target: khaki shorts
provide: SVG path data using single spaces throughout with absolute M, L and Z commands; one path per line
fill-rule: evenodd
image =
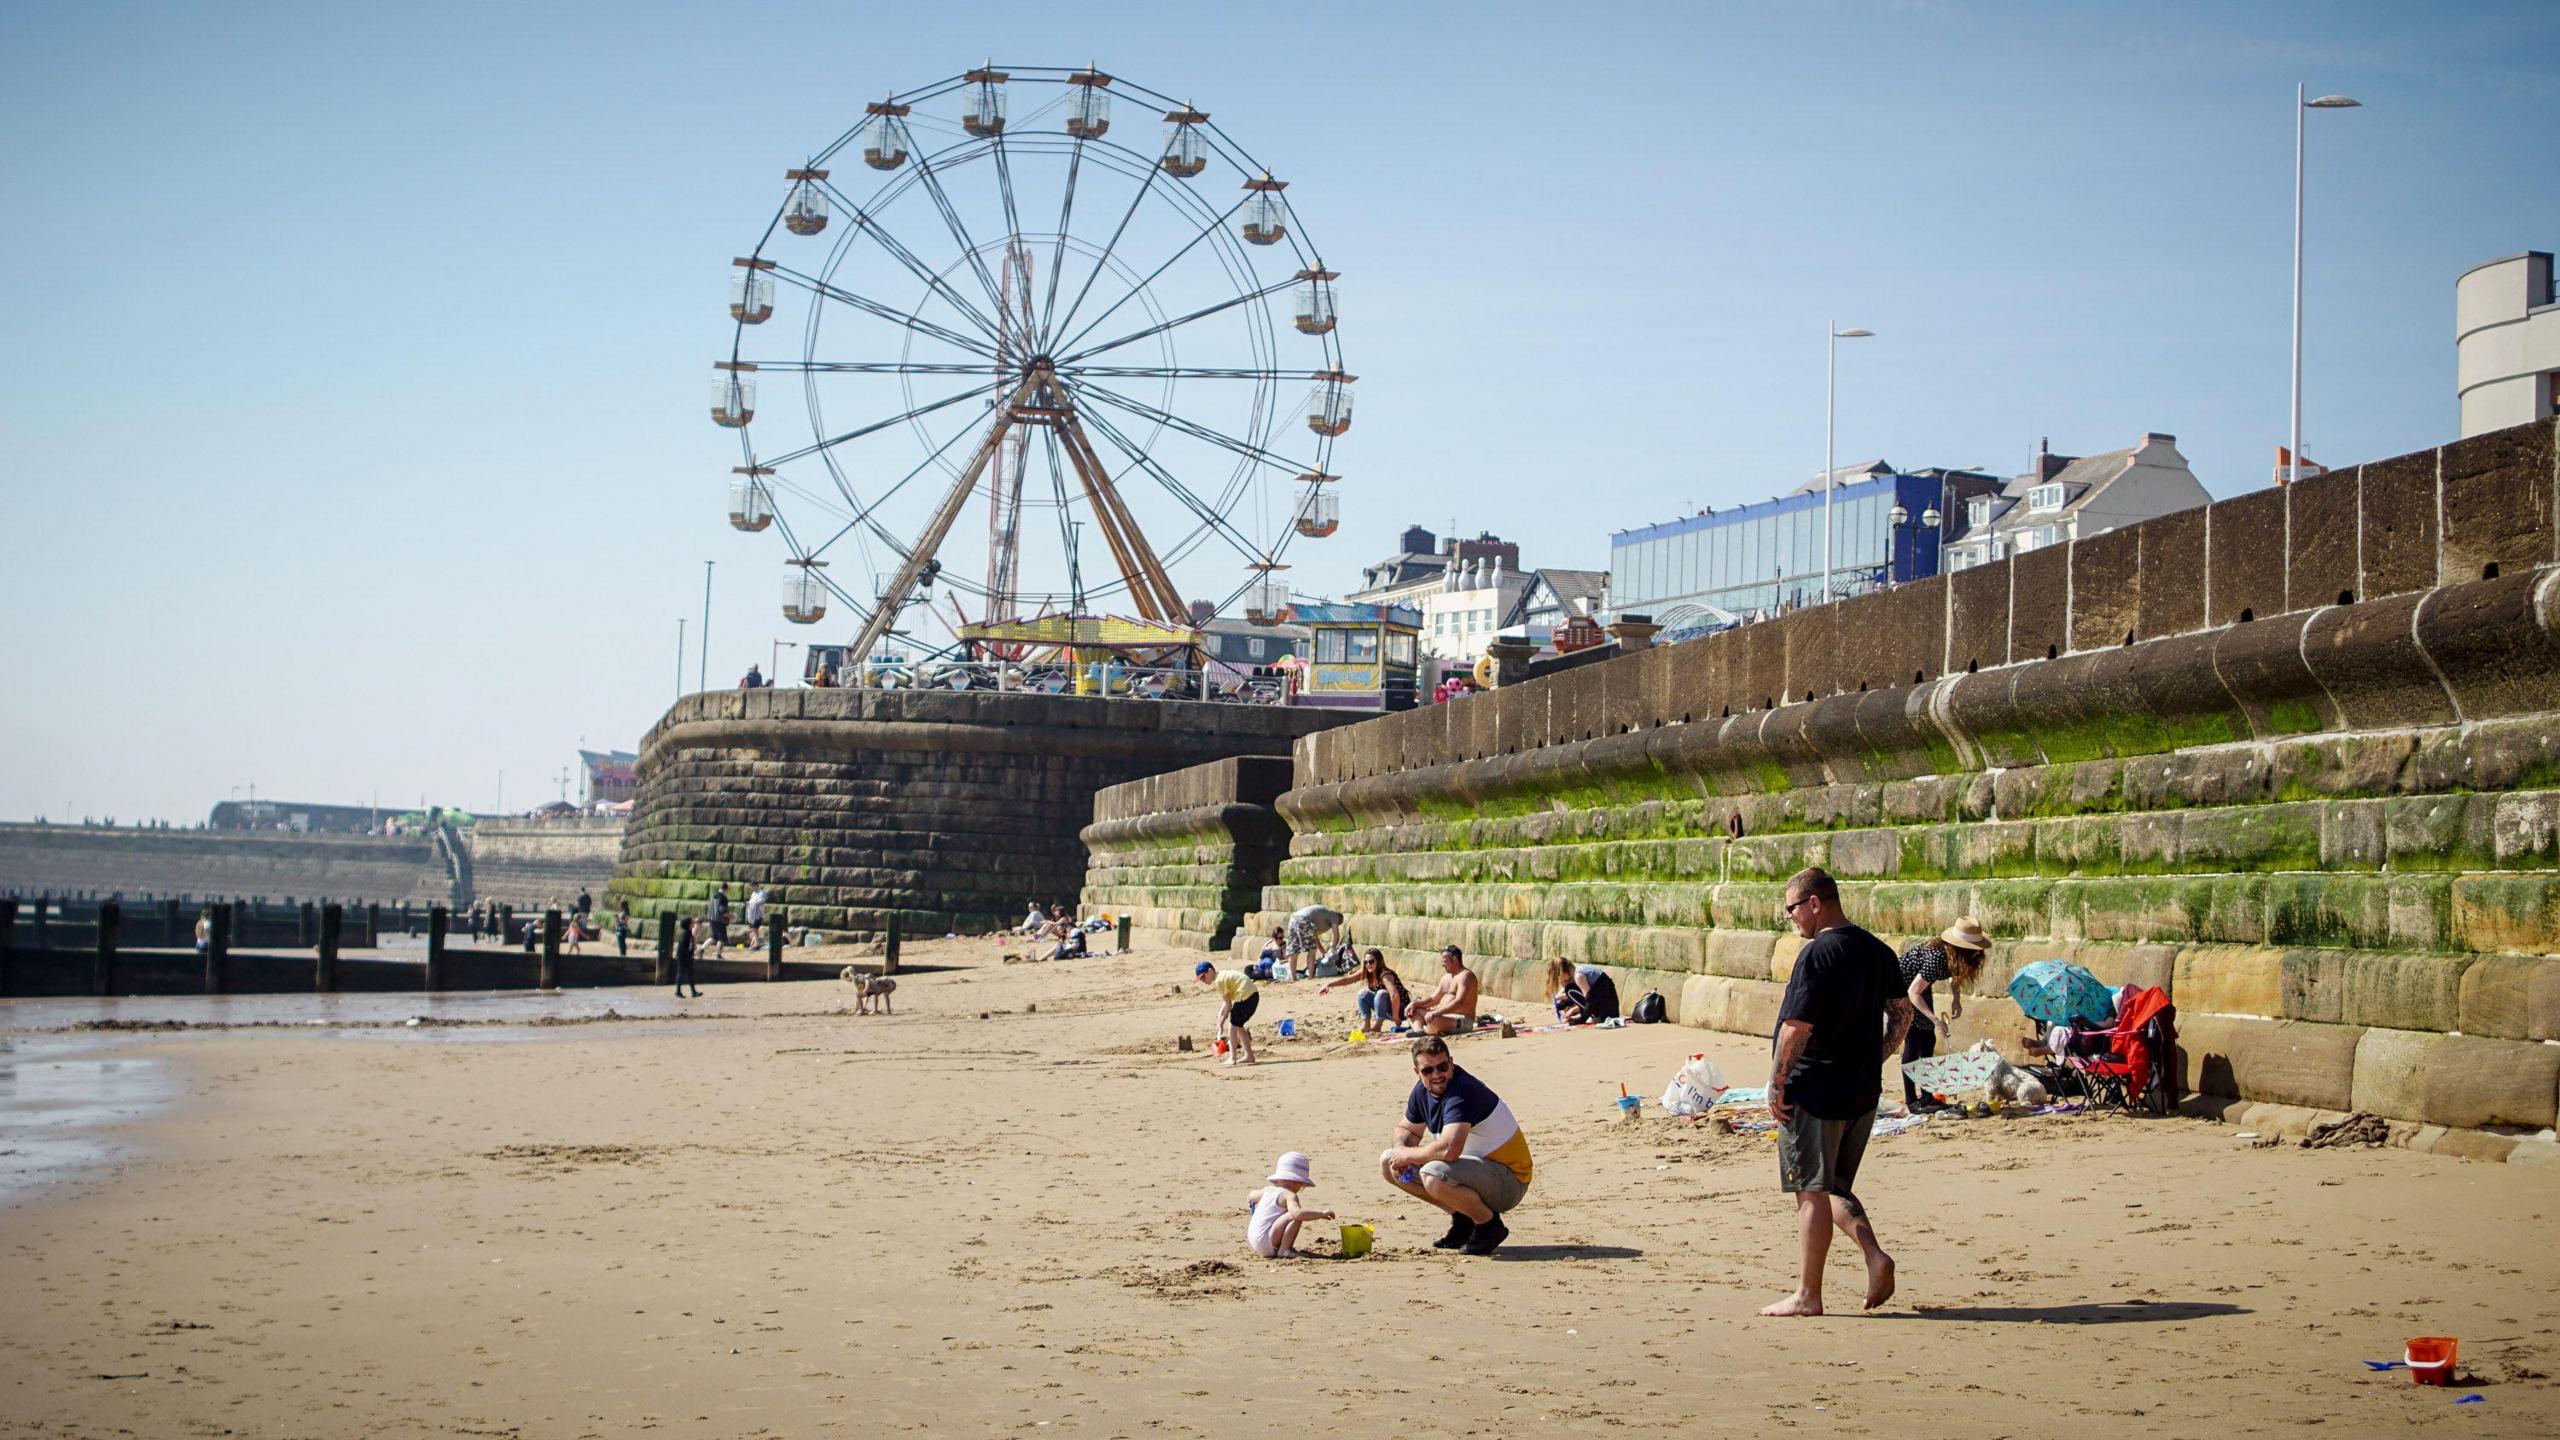
M 1517 1206 L 1524 1197 L 1528 1186 L 1505 1166 L 1485 1158 L 1464 1156 L 1454 1161 L 1430 1161 L 1420 1167 L 1420 1173 L 1471 1190 L 1493 1212 L 1500 1215 Z
M 1854 1201 L 1853 1184 L 1876 1117 L 1873 1109 L 1852 1120 L 1832 1120 L 1817 1116 L 1800 1106 L 1794 1107 L 1778 1132 L 1778 1154 L 1782 1190 L 1791 1193 L 1821 1192 Z

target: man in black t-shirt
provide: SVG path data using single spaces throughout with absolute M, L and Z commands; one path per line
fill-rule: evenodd
M 1801 1279 L 1796 1293 L 1760 1311 L 1769 1317 L 1822 1314 L 1822 1276 L 1835 1229 L 1847 1231 L 1860 1247 L 1868 1274 L 1865 1308 L 1877 1308 L 1894 1292 L 1894 1261 L 1881 1247 L 1852 1186 L 1878 1109 L 1882 1061 L 1898 1052 L 1914 1011 L 1902 990 L 1898 965 L 1892 948 L 1845 918 L 1833 876 L 1815 866 L 1790 877 L 1785 893 L 1784 914 L 1806 942 L 1798 953 L 1781 1003 L 1767 1103 L 1779 1123 L 1780 1184 L 1798 1200 Z

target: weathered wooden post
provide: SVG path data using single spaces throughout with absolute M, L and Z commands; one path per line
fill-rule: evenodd
M 776 908 L 768 908 L 766 915 L 767 964 L 765 977 L 768 982 L 779 982 L 783 977 L 784 924 L 783 912 Z
M 15 950 L 17 921 L 19 902 L 13 898 L 0 898 L 0 996 L 11 994 L 10 979 L 11 964 Z
M 899 912 L 893 911 L 888 914 L 886 922 L 884 956 L 884 974 L 895 975 L 899 968 L 899 954 L 902 936 L 902 920 Z
M 48 892 L 40 895 L 36 903 L 33 920 L 33 926 L 36 939 L 35 948 L 41 951 L 50 951 L 53 947 L 47 919 L 51 898 Z
M 315 967 L 315 990 L 320 993 L 334 993 L 337 988 L 337 962 L 342 938 L 343 910 L 339 904 L 332 903 L 321 907 L 318 917 L 318 934 Z
M 562 913 L 556 908 L 547 908 L 543 913 L 541 927 L 538 989 L 552 990 L 558 988 L 558 962 L 561 948 L 562 926 Z
M 671 912 L 663 912 L 659 915 L 653 983 L 661 986 L 672 984 L 673 964 L 676 941 L 677 916 Z
M 233 933 L 234 907 L 218 903 L 208 907 L 211 924 L 209 943 L 204 958 L 204 992 L 209 995 L 225 994 L 227 959 Z
M 1131 948 L 1133 920 L 1131 916 L 1124 914 L 1117 919 L 1117 952 L 1125 955 Z
M 368 947 L 378 947 L 380 943 L 380 905 L 375 902 L 368 902 L 366 908 L 366 923 L 365 942 Z
M 433 906 L 428 913 L 427 950 L 423 989 L 430 992 L 444 989 L 444 963 L 449 924 L 448 911 L 442 906 Z
M 173 897 L 163 903 L 162 910 L 162 945 L 172 947 L 182 944 L 191 944 L 192 937 L 182 930 L 183 920 L 181 902 Z
M 229 919 L 228 936 L 232 944 L 246 946 L 252 943 L 250 936 L 250 908 L 247 899 L 235 897 L 226 909 Z
M 314 904 L 307 900 L 300 903 L 299 914 L 299 931 L 298 946 L 305 948 L 316 946 L 318 939 L 318 914 Z
M 96 918 L 96 944 L 93 974 L 93 994 L 103 997 L 113 994 L 114 959 L 121 919 L 121 904 L 113 899 L 99 902 Z
M 416 929 L 410 903 L 404 900 L 398 905 L 398 922 L 403 935 L 415 935 Z
M 498 940 L 503 948 L 514 948 L 518 942 L 514 922 L 514 912 L 511 905 L 500 905 L 499 910 L 500 920 Z

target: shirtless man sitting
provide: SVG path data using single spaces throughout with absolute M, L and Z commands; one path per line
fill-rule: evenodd
M 1445 973 L 1433 990 L 1408 1007 L 1407 1022 L 1420 1033 L 1443 1036 L 1466 1031 L 1474 1026 L 1481 987 L 1480 978 L 1465 965 L 1463 953 L 1458 945 L 1446 945 L 1440 955 Z

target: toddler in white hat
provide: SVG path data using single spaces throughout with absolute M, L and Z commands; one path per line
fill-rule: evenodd
M 1267 1259 L 1303 1258 L 1294 1245 L 1302 1225 L 1308 1219 L 1334 1220 L 1334 1212 L 1303 1209 L 1299 1194 L 1312 1186 L 1309 1158 L 1301 1152 L 1288 1152 L 1279 1157 L 1266 1185 L 1248 1195 L 1249 1218 L 1246 1238 L 1255 1255 Z

